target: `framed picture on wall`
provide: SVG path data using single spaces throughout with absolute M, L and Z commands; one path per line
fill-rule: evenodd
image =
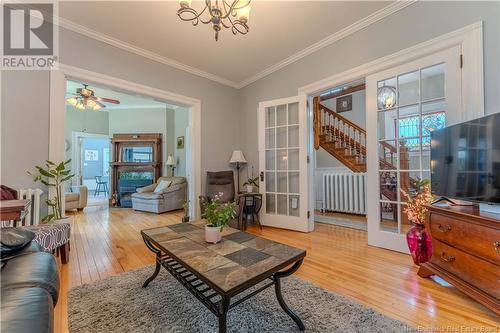
M 345 95 L 347 96 L 338 97 L 336 100 L 336 112 L 339 113 L 349 111 L 353 110 L 352 109 L 352 95 Z
M 179 136 L 181 137 L 177 137 L 177 149 L 183 149 L 184 147 L 184 136 Z
M 87 150 L 87 148 L 84 152 L 84 160 L 87 161 L 98 161 L 98 150 Z

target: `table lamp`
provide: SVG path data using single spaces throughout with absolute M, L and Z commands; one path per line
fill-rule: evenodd
M 239 177 L 240 175 L 240 169 L 242 164 L 246 164 L 247 162 L 241 150 L 234 150 L 232 154 L 231 158 L 229 162 L 231 164 L 236 164 L 237 174 L 237 191 L 239 194 L 240 190 L 240 181 Z
M 172 171 L 172 176 L 176 175 L 175 174 L 176 162 L 173 157 L 172 155 L 168 155 L 166 165 L 170 167 L 171 167 Z

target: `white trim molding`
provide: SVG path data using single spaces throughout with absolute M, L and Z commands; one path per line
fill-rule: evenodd
M 187 151 L 191 154 L 190 158 L 192 162 L 190 170 L 186 170 L 188 179 L 190 206 L 190 211 L 194 212 L 194 218 L 198 218 L 200 213 L 197 199 L 201 193 L 201 100 L 177 94 L 99 73 L 62 64 L 60 64 L 58 69 L 50 72 L 50 109 L 49 132 L 49 159 L 56 161 L 64 160 L 65 156 L 65 130 L 66 107 L 65 103 L 66 83 L 66 79 L 77 79 L 127 91 L 140 95 L 151 97 L 171 104 L 175 104 L 187 108 L 189 113 L 189 126 L 192 130 L 192 136 Z
M 376 23 L 416 2 L 416 0 L 405 0 L 403 1 L 396 1 L 385 7 L 367 16 L 323 39 L 315 43 L 287 58 L 275 64 L 239 83 L 237 88 L 242 88 L 291 64 L 317 51 L 330 45 L 355 33 L 371 25 Z
M 252 76 L 240 82 L 236 82 L 191 66 L 187 65 L 175 60 L 136 46 L 106 34 L 94 30 L 64 18 L 58 17 L 58 25 L 69 30 L 127 51 L 183 71 L 238 89 L 242 88 L 307 56 L 342 39 L 347 37 L 371 25 L 376 23 L 416 2 L 418 0 L 401 0 L 393 2 L 387 6 L 361 19 L 346 27 L 307 47 Z
M 362 79 L 369 75 L 422 57 L 457 45 L 461 47 L 464 62 L 463 73 L 463 81 L 466 81 L 467 87 L 474 87 L 474 91 L 463 91 L 469 95 L 468 99 L 469 103 L 464 105 L 473 105 L 481 110 L 475 111 L 479 114 L 484 114 L 484 88 L 483 55 L 483 23 L 480 21 L 421 43 L 380 58 L 348 70 L 328 77 L 318 81 L 299 88 L 299 94 L 313 95 L 329 88 Z M 471 99 L 474 99 L 476 103 L 472 104 Z
M 239 84 L 235 82 L 216 75 L 163 56 L 148 50 L 136 46 L 103 33 L 99 32 L 66 19 L 59 17 L 59 26 L 80 34 L 119 48 L 152 60 L 169 66 L 222 84 L 235 88 L 239 88 Z

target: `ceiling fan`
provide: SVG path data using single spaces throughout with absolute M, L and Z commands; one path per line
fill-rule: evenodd
M 76 93 L 67 99 L 68 104 L 69 104 L 80 110 L 84 110 L 87 108 L 95 110 L 99 110 L 106 107 L 105 103 L 120 104 L 119 100 L 95 96 L 94 91 L 88 88 L 88 84 L 83 84 L 83 88 L 77 88 Z

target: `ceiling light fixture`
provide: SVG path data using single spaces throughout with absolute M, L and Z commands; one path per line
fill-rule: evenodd
M 239 34 L 247 34 L 249 30 L 248 24 L 251 0 L 233 0 L 231 4 L 224 0 L 205 0 L 205 7 L 198 13 L 195 9 L 191 8 L 191 0 L 179 0 L 180 6 L 177 14 L 182 21 L 191 21 L 195 27 L 200 21 L 204 24 L 211 24 L 215 32 L 215 40 L 218 41 L 219 32 L 223 27 L 231 30 L 234 35 Z

